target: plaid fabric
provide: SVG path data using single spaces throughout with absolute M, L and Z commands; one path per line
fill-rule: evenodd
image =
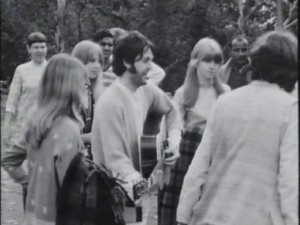
M 115 179 L 111 177 L 105 169 L 101 169 L 91 161 L 87 160 L 80 152 L 73 159 L 66 173 L 65 177 L 61 186 L 58 190 L 57 201 L 57 208 L 56 225 L 125 225 L 123 218 L 121 205 L 122 206 L 125 199 L 125 193 L 121 186 L 117 184 Z
M 196 150 L 201 141 L 202 137 L 202 133 L 199 128 L 195 127 L 184 132 L 180 145 L 180 157 L 174 166 L 171 170 L 170 184 L 164 186 L 162 190 L 158 194 L 158 224 L 163 225 L 176 225 L 176 211 L 183 182 L 184 177 L 192 160 Z

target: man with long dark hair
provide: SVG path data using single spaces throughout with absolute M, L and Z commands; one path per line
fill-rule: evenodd
M 166 115 L 168 133 L 169 149 L 166 150 L 167 153 L 174 153 L 163 162 L 167 165 L 173 165 L 179 156 L 178 150 L 182 125 L 179 111 L 175 104 L 163 91 L 154 85 L 147 82 L 148 78 L 147 74 L 151 68 L 153 59 L 152 44 L 145 36 L 136 31 L 131 31 L 119 40 L 114 50 L 112 63 L 113 71 L 118 77 L 116 81 L 107 88 L 96 104 L 95 111 L 95 116 L 92 128 L 92 152 L 95 162 L 99 164 L 102 163 L 106 166 L 123 181 L 132 186 L 133 186 L 144 180 L 141 169 L 141 163 L 140 140 L 143 130 L 144 123 L 148 112 L 154 113 L 158 115 Z M 139 198 L 143 210 L 142 217 L 138 218 L 125 210 L 125 219 L 127 223 L 138 224 L 146 224 L 149 210 L 149 195 L 145 194 Z

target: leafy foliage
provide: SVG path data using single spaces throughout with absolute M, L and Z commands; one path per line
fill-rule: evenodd
M 2 11 L 1 16 L 2 23 L 1 42 L 2 49 L 1 62 L 1 79 L 12 77 L 15 67 L 27 60 L 28 56 L 26 50 L 26 38 L 29 33 L 38 30 L 46 34 L 49 40 L 49 56 L 59 52 L 70 52 L 74 45 L 81 40 L 91 38 L 98 29 L 120 27 L 129 30 L 138 30 L 151 39 L 156 47 L 154 60 L 166 70 L 167 75 L 161 86 L 164 90 L 172 92 L 181 85 L 185 76 L 186 68 L 192 48 L 199 39 L 206 36 L 210 36 L 216 39 L 225 49 L 225 54 L 228 58 L 226 47 L 231 39 L 240 29 L 241 21 L 239 20 L 241 12 L 237 0 L 210 1 L 204 0 L 41 0 L 37 1 L 33 0 L 1 0 Z M 242 0 L 243 32 L 252 40 L 265 31 L 275 29 L 277 21 L 277 5 L 275 0 Z M 296 11 L 290 12 L 292 4 L 288 1 L 282 1 L 282 12 L 285 19 L 291 14 L 290 23 L 298 15 Z M 296 33 L 298 28 L 297 23 L 292 29 Z

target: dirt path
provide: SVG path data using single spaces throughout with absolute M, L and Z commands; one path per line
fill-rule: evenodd
M 21 225 L 21 222 L 23 218 L 22 194 L 22 189 L 20 185 L 16 184 L 1 167 L 1 225 Z M 4 109 L 6 98 L 6 96 L 1 95 L 1 137 L 3 136 L 3 132 L 5 132 L 2 128 L 3 121 L 4 115 Z M 1 146 L 1 153 L 3 152 L 3 148 Z M 2 139 L 1 142 L 2 144 Z
M 22 193 L 21 186 L 13 182 L 13 181 L 3 169 L 1 167 L 1 224 L 4 225 L 21 225 L 22 217 L 23 219 L 22 197 Z

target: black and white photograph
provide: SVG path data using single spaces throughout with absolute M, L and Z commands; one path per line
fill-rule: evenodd
M 299 143 L 298 44 L 298 0 L 1 0 L 1 75 L 0 79 L 1 101 L 1 225 L 299 225 Z

